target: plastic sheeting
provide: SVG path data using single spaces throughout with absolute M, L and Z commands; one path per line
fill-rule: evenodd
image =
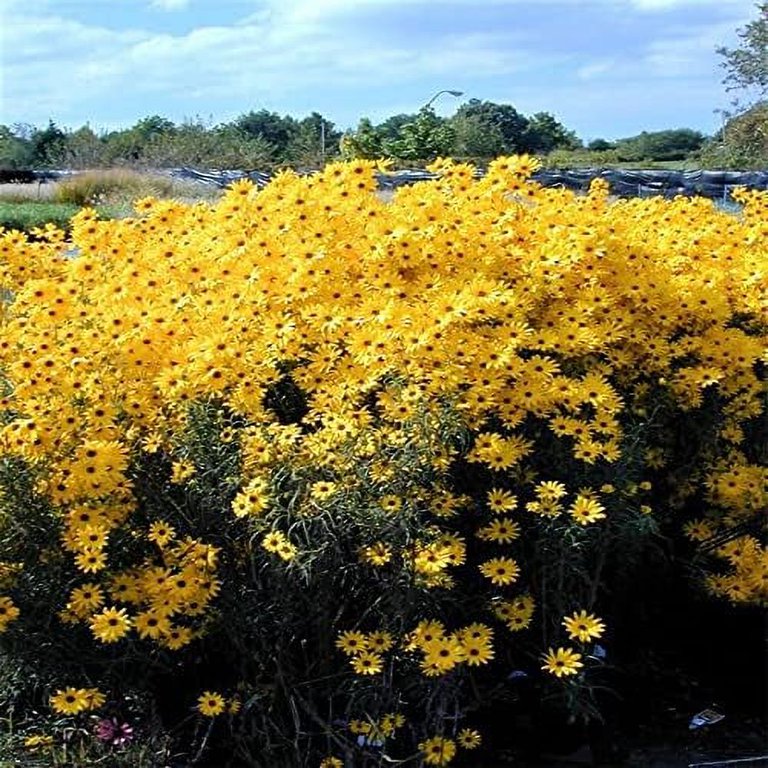
M 586 191 L 592 179 L 601 178 L 608 182 L 611 193 L 620 197 L 664 196 L 670 198 L 680 195 L 689 196 L 697 195 L 725 202 L 729 200 L 731 190 L 739 186 L 768 191 L 768 171 L 685 171 L 597 169 L 548 170 L 534 172 L 533 178 L 546 187 L 560 187 L 576 191 Z M 187 166 L 164 171 L 172 177 L 223 188 L 240 179 L 249 178 L 260 188 L 269 183 L 272 173 L 255 170 L 197 170 Z M 412 169 L 377 174 L 379 189 L 388 190 L 435 178 L 435 174 L 421 169 Z M 75 171 L 0 171 L 0 183 L 37 181 L 41 183 L 76 175 Z M 478 169 L 475 176 L 482 176 L 483 172 Z
M 732 189 L 739 186 L 743 186 L 755 189 L 768 190 L 768 171 L 735 172 L 731 171 L 692 171 L 688 172 L 659 170 L 576 169 L 572 170 L 541 170 L 533 174 L 533 178 L 546 187 L 562 187 L 576 191 L 586 191 L 592 179 L 602 178 L 608 181 L 611 193 L 621 197 L 635 197 L 656 196 L 673 197 L 678 195 L 691 196 L 697 195 L 713 199 L 728 200 Z M 270 173 L 255 171 L 200 171 L 187 167 L 170 170 L 173 177 L 192 180 L 224 188 L 237 179 L 249 178 L 259 186 L 266 185 L 271 177 Z M 394 189 L 401 186 L 435 178 L 435 174 L 422 170 L 413 169 L 378 175 L 379 189 Z

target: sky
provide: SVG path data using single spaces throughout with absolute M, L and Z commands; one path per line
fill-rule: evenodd
M 548 111 L 584 140 L 624 138 L 641 132 L 686 127 L 714 134 L 734 95 L 725 92 L 717 46 L 738 44 L 737 30 L 756 17 L 755 0 L 0 0 L 0 124 L 27 123 L 44 127 L 50 120 L 69 130 L 88 124 L 98 132 L 128 127 L 144 117 L 157 114 L 178 123 L 196 119 L 212 125 L 227 122 L 248 111 L 265 109 L 300 118 L 316 110 L 343 130 L 355 126 L 362 115 L 379 122 L 394 114 L 415 112 L 442 89 L 462 90 L 461 98 L 442 93 L 433 103 L 437 112 L 447 117 L 470 98 L 514 105 L 523 114 Z

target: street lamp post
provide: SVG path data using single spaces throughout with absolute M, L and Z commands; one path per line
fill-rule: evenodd
M 439 91 L 432 96 L 422 109 L 428 109 L 432 104 L 440 95 L 445 94 L 449 94 L 455 97 L 459 97 L 463 95 L 463 92 L 461 91 L 449 89 L 445 89 Z

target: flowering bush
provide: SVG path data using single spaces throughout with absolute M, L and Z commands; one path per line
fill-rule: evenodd
M 469 166 L 437 161 L 438 180 L 400 189 L 389 204 L 375 195 L 374 162 L 335 163 L 310 178 L 282 172 L 262 191 L 238 181 L 215 206 L 139 199 L 135 218 L 102 222 L 87 208 L 73 219 L 71 242 L 52 226 L 30 240 L 13 230 L 0 235 L 3 337 L 0 343 L 0 649 L 10 671 L 0 674 L 0 695 L 27 718 L 44 701 L 58 717 L 97 719 L 98 740 L 117 749 L 157 721 L 193 743 L 191 753 L 217 749 L 255 765 L 361 765 L 380 754 L 442 766 L 482 739 L 471 712 L 503 691 L 506 676 L 525 673 L 579 714 L 595 714 L 591 687 L 602 661 L 593 644 L 611 629 L 601 605 L 606 585 L 657 530 L 672 521 L 727 566 L 707 577 L 710 590 L 733 601 L 767 601 L 768 554 L 759 542 L 759 512 L 766 504 L 765 423 L 767 195 L 742 191 L 738 218 L 701 199 L 611 201 L 599 180 L 584 197 L 529 181 L 535 162 L 526 156 L 496 160 L 480 181 Z

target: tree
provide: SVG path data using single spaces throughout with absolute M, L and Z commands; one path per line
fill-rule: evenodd
M 53 120 L 49 120 L 48 126 L 44 129 L 34 131 L 31 138 L 31 147 L 32 153 L 31 162 L 35 165 L 43 167 L 49 167 L 61 164 L 65 159 L 66 134 L 55 124 Z
M 90 169 L 98 167 L 104 164 L 105 152 L 105 143 L 94 132 L 89 125 L 85 125 L 66 136 L 65 162 L 68 167 L 79 169 Z
M 503 134 L 498 126 L 484 122 L 479 115 L 455 114 L 450 122 L 455 134 L 454 144 L 452 153 L 456 158 L 477 159 L 486 159 L 496 157 L 505 153 L 505 143 Z
M 475 98 L 460 106 L 451 122 L 457 134 L 457 140 L 461 137 L 461 154 L 490 157 L 502 154 L 513 154 L 525 151 L 525 136 L 528 129 L 528 120 L 511 105 L 479 100 Z
M 296 135 L 298 128 L 297 121 L 289 115 L 281 116 L 277 113 L 262 109 L 257 112 L 251 111 L 242 115 L 235 120 L 234 125 L 247 137 L 251 139 L 259 137 L 269 143 L 273 148 L 273 159 L 279 162 L 285 162 L 288 158 L 290 144 Z
M 156 138 L 168 135 L 174 132 L 176 128 L 175 124 L 171 121 L 158 115 L 153 115 L 140 120 L 133 126 L 132 130 L 146 142 L 150 141 Z
M 328 157 L 338 154 L 338 144 L 342 134 L 335 127 L 334 123 L 327 119 L 317 112 L 313 112 L 308 116 L 297 122 L 296 131 L 292 137 L 287 148 L 287 155 L 289 159 L 302 165 L 317 167 L 322 165 Z
M 740 47 L 733 49 L 719 47 L 717 51 L 724 59 L 721 65 L 727 73 L 723 82 L 729 90 L 756 88 L 761 98 L 768 93 L 768 2 L 757 3 L 758 18 L 748 24 L 737 33 L 742 42 Z
M 701 152 L 700 161 L 705 168 L 724 168 L 738 170 L 763 169 L 768 166 L 768 100 L 758 103 L 730 118 L 724 126 L 723 135 L 709 141 Z
M 699 132 L 691 129 L 683 128 L 653 132 L 643 132 L 635 136 L 621 139 L 615 144 L 622 160 L 636 161 L 641 160 L 682 160 L 702 147 L 706 138 Z
M 606 140 L 602 138 L 598 138 L 588 142 L 587 149 L 591 151 L 604 151 L 609 150 L 615 148 L 615 144 Z
M 33 166 L 32 157 L 33 153 L 31 142 L 23 134 L 19 136 L 18 126 L 12 126 L 0 125 L 0 168 L 14 170 L 29 169 Z
M 567 149 L 575 149 L 580 147 L 581 143 L 574 132 L 569 130 L 552 115 L 546 112 L 539 112 L 529 118 L 528 125 L 523 138 L 523 151 L 533 153 L 546 154 L 557 148 Z
M 381 136 L 383 141 L 388 140 L 396 140 L 400 134 L 403 126 L 416 120 L 419 115 L 415 113 L 411 114 L 401 113 L 389 117 L 381 123 L 377 125 L 375 129 L 378 135 Z
M 360 118 L 357 129 L 353 132 L 345 134 L 342 138 L 340 144 L 342 155 L 347 158 L 376 159 L 381 158 L 386 154 L 384 148 L 384 138 L 377 128 L 372 123 L 368 117 Z
M 454 140 L 454 131 L 446 120 L 437 116 L 432 107 L 423 107 L 413 121 L 403 125 L 396 139 L 384 142 L 384 147 L 388 154 L 397 158 L 410 161 L 429 161 L 441 156 L 450 154 Z

